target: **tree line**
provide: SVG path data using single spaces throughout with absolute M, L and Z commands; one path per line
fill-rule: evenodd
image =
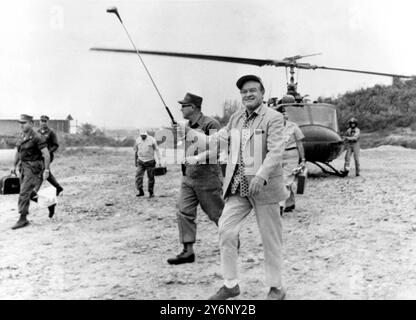
M 318 102 L 329 103 L 335 105 L 339 108 L 339 118 L 341 130 L 345 130 L 349 120 L 352 116 L 358 119 L 360 128 L 365 131 L 370 132 L 395 129 L 397 128 L 410 127 L 416 131 L 416 79 L 404 81 L 395 79 L 392 85 L 378 85 L 368 88 L 345 93 L 335 98 L 329 98 L 319 97 Z

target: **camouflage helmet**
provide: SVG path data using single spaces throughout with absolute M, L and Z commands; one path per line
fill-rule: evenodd
M 356 118 L 352 117 L 349 121 L 348 123 L 350 124 L 355 123 L 357 126 L 358 124 L 358 122 Z

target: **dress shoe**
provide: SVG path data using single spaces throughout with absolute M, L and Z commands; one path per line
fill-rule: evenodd
M 188 256 L 186 251 L 182 251 L 180 254 L 173 258 L 170 258 L 166 261 L 170 264 L 176 265 L 186 263 L 193 263 L 195 260 L 195 254 L 193 253 L 189 255 Z
M 269 292 L 267 296 L 267 300 L 284 300 L 285 296 L 286 296 L 286 292 L 284 288 L 281 288 L 279 289 L 275 287 L 271 287 Z
M 53 205 L 48 207 L 49 213 L 49 218 L 52 218 L 54 216 L 55 212 L 55 210 L 56 204 Z
M 139 189 L 139 193 L 136 195 L 137 197 L 144 196 L 144 192 L 143 189 Z
M 30 223 L 29 222 L 26 218 L 26 217 L 24 218 L 20 218 L 12 228 L 13 230 L 25 227 L 26 226 Z
M 291 205 L 293 206 L 286 207 L 284 210 L 284 212 L 291 212 L 295 209 L 295 205 Z
M 61 195 L 59 194 L 64 190 L 61 186 L 57 188 L 56 191 L 56 196 L 57 196 Z
M 238 296 L 240 293 L 240 289 L 238 283 L 235 287 L 231 288 L 226 287 L 225 285 L 220 288 L 217 293 L 210 297 L 208 300 L 225 300 L 234 297 Z

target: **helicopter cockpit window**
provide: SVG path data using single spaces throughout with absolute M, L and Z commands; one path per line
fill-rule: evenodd
M 315 104 L 307 107 L 311 108 L 311 113 L 313 124 L 323 125 L 324 126 L 329 127 L 336 131 L 338 131 L 337 119 L 336 109 L 330 106 Z
M 307 106 L 285 106 L 286 112 L 290 121 L 292 121 L 298 124 L 299 125 L 306 125 L 311 123 L 311 121 L 309 111 Z

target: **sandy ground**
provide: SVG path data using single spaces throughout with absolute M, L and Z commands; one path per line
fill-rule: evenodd
M 98 151 L 87 156 L 76 154 L 58 157 L 53 164 L 53 171 L 65 189 L 58 206 L 56 218 L 48 219 L 47 210 L 35 204 L 31 205 L 30 226 L 16 231 L 10 229 L 18 217 L 16 207 L 17 195 L 0 195 L 0 299 L 206 299 L 222 285 L 219 261 L 218 236 L 216 226 L 199 210 L 198 238 L 195 248 L 197 256 L 195 263 L 176 266 L 167 265 L 166 259 L 179 252 L 175 207 L 179 189 L 180 173 L 178 165 L 168 165 L 168 174 L 156 179 L 156 198 L 135 198 L 133 157 L 131 149 L 116 152 L 109 150 Z M 362 176 L 342 178 L 323 176 L 310 165 L 313 176 L 309 178 L 305 195 L 297 197 L 296 211 L 284 216 L 284 284 L 287 289 L 287 299 L 416 299 L 416 190 L 415 185 L 416 151 L 396 147 L 384 146 L 361 151 Z M 242 293 L 238 299 L 264 299 L 268 289 L 264 286 L 263 253 L 255 219 L 252 214 L 246 224 L 241 236 L 242 245 L 239 265 Z M 0 158 L 0 175 L 4 176 L 10 166 L 9 157 Z M 340 168 L 343 162 L 341 158 L 334 163 Z

